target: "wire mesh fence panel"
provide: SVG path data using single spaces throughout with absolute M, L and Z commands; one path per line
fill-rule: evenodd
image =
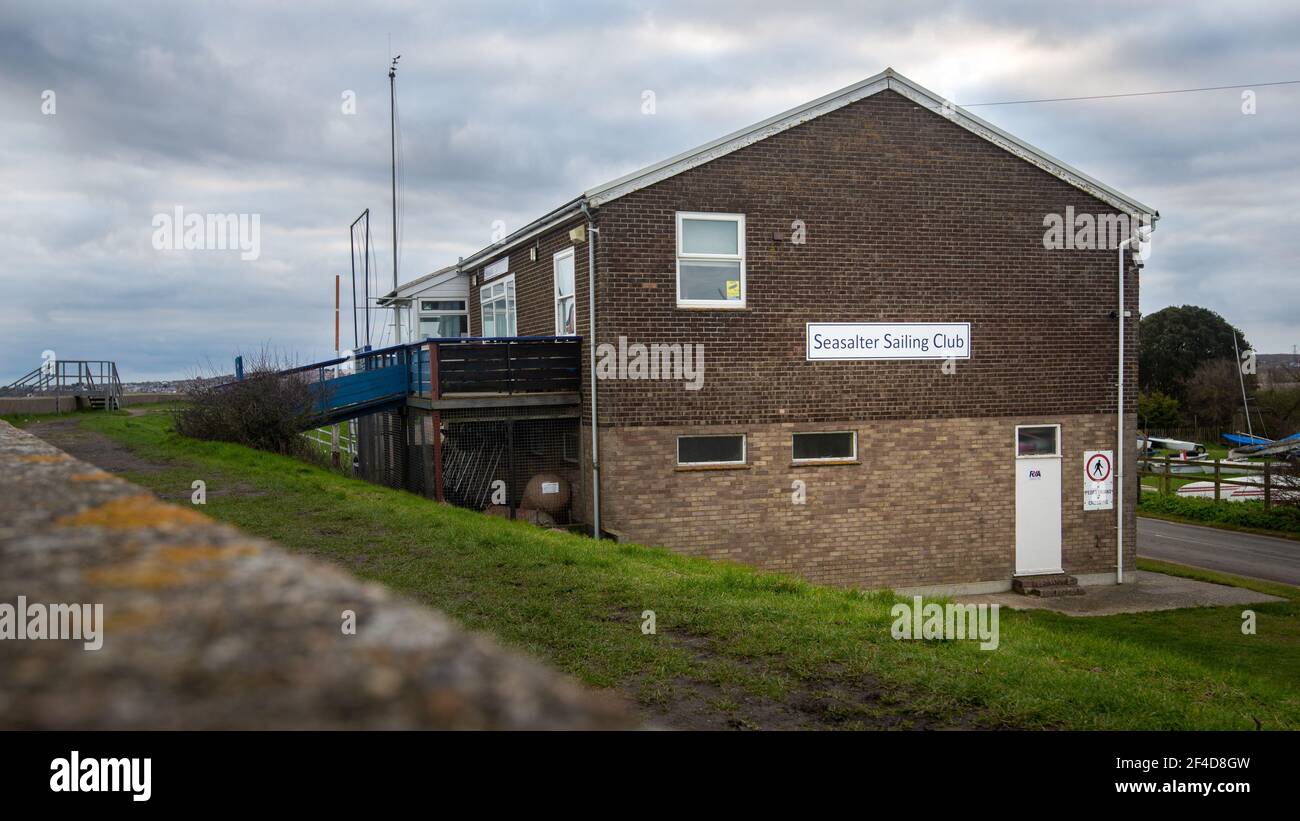
M 375 483 L 437 498 L 436 477 L 441 475 L 442 499 L 454 505 L 546 524 L 571 524 L 574 490 L 579 484 L 578 418 L 526 408 L 453 409 L 436 414 L 419 410 L 378 412 L 357 419 L 356 474 Z M 435 447 L 434 418 L 440 427 L 439 447 Z
M 480 510 L 486 509 L 547 524 L 567 524 L 571 522 L 572 494 L 577 479 L 578 463 L 576 443 L 577 419 L 570 417 L 549 417 L 507 416 L 494 418 L 477 413 L 460 415 L 444 414 L 442 421 L 443 438 L 442 449 L 444 498 L 453 504 Z
M 358 476 L 374 483 L 398 489 L 412 489 L 407 465 L 410 449 L 405 418 L 403 412 L 396 410 L 387 410 L 360 417 L 358 421 L 358 443 L 355 469 Z

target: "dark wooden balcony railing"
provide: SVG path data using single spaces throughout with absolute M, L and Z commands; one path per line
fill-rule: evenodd
M 578 392 L 581 382 L 581 340 L 577 337 L 510 337 L 500 338 L 428 339 L 412 352 L 412 393 L 440 399 L 449 395 L 517 394 L 552 392 Z

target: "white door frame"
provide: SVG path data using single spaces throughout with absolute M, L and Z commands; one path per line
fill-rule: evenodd
M 1061 425 L 1057 423 L 1015 424 L 1012 444 L 1015 457 L 1015 575 L 1038 575 L 1063 572 L 1061 528 L 1062 518 L 1062 461 Z M 1020 431 L 1027 428 L 1054 428 L 1055 453 L 1022 455 L 1019 451 Z M 1033 470 L 1038 470 L 1038 477 L 1030 477 Z

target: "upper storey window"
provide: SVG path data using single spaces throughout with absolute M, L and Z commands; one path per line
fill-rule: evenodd
M 745 304 L 745 216 L 740 214 L 725 214 L 678 212 L 677 217 L 677 305 L 686 307 L 743 308 Z

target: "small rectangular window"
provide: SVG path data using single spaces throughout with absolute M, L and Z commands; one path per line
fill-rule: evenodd
M 693 307 L 743 308 L 745 304 L 745 217 L 739 214 L 691 213 L 678 212 L 677 217 L 677 302 L 679 306 Z
M 435 313 L 444 312 L 466 311 L 466 304 L 464 300 L 421 300 L 420 305 L 420 311 L 425 312 Z
M 1059 446 L 1059 427 L 1054 425 L 1046 426 L 1018 426 L 1016 430 L 1017 436 L 1017 457 L 1056 456 L 1060 455 Z
M 680 436 L 677 440 L 678 455 L 677 460 L 679 465 L 711 465 L 744 464 L 746 460 L 745 435 L 730 435 Z
M 856 434 L 852 431 L 834 432 L 795 433 L 792 438 L 793 461 L 828 461 L 832 460 L 849 461 L 856 459 Z
M 483 278 L 485 281 L 508 272 L 509 268 L 509 256 L 500 259 L 484 267 L 483 272 Z

